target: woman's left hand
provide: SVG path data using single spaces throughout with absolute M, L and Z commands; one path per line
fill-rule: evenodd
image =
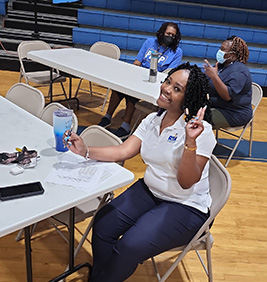
M 195 141 L 197 137 L 201 134 L 204 129 L 203 121 L 205 113 L 206 107 L 206 106 L 204 107 L 199 109 L 199 110 L 196 117 L 194 117 L 190 120 L 189 121 L 186 126 L 186 139 L 194 140 Z
M 206 75 L 212 79 L 213 79 L 218 76 L 218 64 L 219 64 L 217 61 L 214 67 L 211 65 L 207 59 L 204 60 L 205 64 L 203 64 L 203 67 Z

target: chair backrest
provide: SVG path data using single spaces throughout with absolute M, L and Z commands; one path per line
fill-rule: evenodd
M 27 53 L 30 51 L 34 51 L 41 50 L 51 49 L 50 45 L 43 41 L 39 40 L 33 40 L 31 41 L 22 41 L 18 46 L 17 50 L 20 61 L 21 60 L 27 57 Z
M 65 106 L 57 102 L 53 102 L 49 104 L 41 111 L 40 115 L 40 119 L 41 119 L 52 126 L 53 126 L 53 115 L 54 111 L 59 110 L 57 109 L 63 108 L 67 109 Z M 72 131 L 76 133 L 78 128 L 78 120 L 76 115 L 73 111 L 73 127 Z
M 103 147 L 106 146 L 119 145 L 122 143 L 121 139 L 106 129 L 100 126 L 96 125 L 92 125 L 83 130 L 81 134 L 80 135 L 83 140 L 87 146 Z
M 253 115 L 254 115 L 257 108 L 263 96 L 263 91 L 261 87 L 261 86 L 254 82 L 252 82 L 252 99 L 253 111 Z
M 90 51 L 91 52 L 108 57 L 118 60 L 120 57 L 120 50 L 118 46 L 114 44 L 106 42 L 98 41 L 91 46 Z
M 89 146 L 102 147 L 122 144 L 122 140 L 117 136 L 106 129 L 100 126 L 96 125 L 91 125 L 82 131 L 80 135 L 86 145 Z M 123 166 L 125 162 L 121 161 L 123 162 L 118 162 L 119 165 Z
M 43 93 L 39 90 L 27 84 L 21 83 L 16 83 L 9 89 L 5 97 L 9 100 L 27 111 L 36 116 L 39 117 L 44 107 L 45 103 L 45 101 Z
M 212 199 L 212 204 L 210 210 L 210 216 L 191 240 L 184 250 L 185 252 L 191 249 L 192 246 L 196 245 L 199 240 L 202 236 L 205 236 L 204 233 L 224 206 L 229 198 L 231 190 L 231 179 L 230 175 L 228 171 L 216 157 L 216 156 L 212 155 L 210 161 L 209 177 L 210 187 L 210 192 Z
M 22 76 L 26 80 L 27 85 L 28 83 L 28 79 L 26 75 L 26 72 L 25 67 L 23 63 L 23 59 L 27 58 L 27 54 L 29 51 L 33 51 L 42 50 L 51 49 L 50 45 L 43 41 L 39 40 L 33 40 L 29 41 L 22 41 L 18 46 L 17 51 L 20 63 L 20 76 L 19 81 L 21 81 Z
M 212 219 L 212 221 L 215 217 L 223 207 L 227 201 L 230 195 L 231 189 L 231 178 L 229 173 L 227 170 L 217 158 L 213 155 L 212 154 L 210 161 L 209 177 L 210 187 L 210 192 L 212 199 L 212 203 L 211 207 L 210 212 Z

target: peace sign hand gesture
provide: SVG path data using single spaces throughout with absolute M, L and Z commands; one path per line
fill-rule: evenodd
M 201 134 L 204 129 L 203 121 L 206 109 L 207 106 L 204 107 L 199 109 L 196 117 L 194 117 L 187 123 L 186 128 L 186 144 L 195 143 L 196 138 Z

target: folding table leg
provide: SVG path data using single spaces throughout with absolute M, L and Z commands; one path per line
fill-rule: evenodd
M 25 246 L 26 264 L 27 278 L 27 282 L 32 282 L 32 266 L 31 249 L 31 239 L 30 230 L 30 226 L 28 226 L 24 228 L 24 234 Z
M 70 209 L 69 228 L 69 237 L 70 235 L 69 242 L 69 269 L 63 273 L 49 281 L 50 282 L 56 282 L 61 280 L 72 274 L 80 269 L 87 266 L 89 275 L 90 275 L 92 266 L 88 263 L 83 263 L 76 266 L 74 266 L 74 232 L 75 212 L 75 207 L 74 207 Z

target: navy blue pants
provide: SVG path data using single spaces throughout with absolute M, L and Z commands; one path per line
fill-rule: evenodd
M 123 193 L 101 209 L 96 215 L 93 227 L 92 248 L 93 246 L 93 268 L 90 282 L 120 282 L 125 280 L 134 272 L 138 265 L 149 258 L 172 248 L 183 245 L 189 242 L 208 217 L 208 214 L 205 214 L 194 208 L 177 203 L 162 200 L 154 197 L 147 187 L 142 179 L 140 179 Z

